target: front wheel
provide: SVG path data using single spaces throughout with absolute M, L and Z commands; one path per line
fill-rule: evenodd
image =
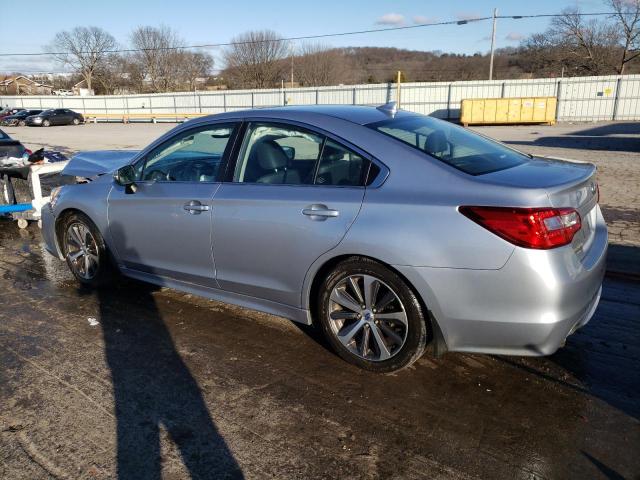
M 19 121 L 18 125 L 21 127 L 22 127 L 26 126 L 26 122 L 24 120 L 20 120 L 22 121 Z
M 92 221 L 85 215 L 81 213 L 74 213 L 65 218 L 62 227 L 62 242 L 63 250 L 68 266 L 78 282 L 86 286 L 95 287 L 107 284 L 111 279 L 111 270 L 108 252 L 102 236 Z
M 42 124 L 45 127 L 49 127 L 51 124 L 49 120 L 44 120 Z
M 337 265 L 321 285 L 318 300 L 318 321 L 329 343 L 343 359 L 364 369 L 376 372 L 390 372 L 399 370 L 412 364 L 424 353 L 430 334 L 429 324 L 419 300 L 405 281 L 394 272 L 378 262 L 362 257 L 351 257 Z
M 74 126 L 75 124 L 76 126 L 79 125 L 80 122 L 78 118 L 74 118 L 72 122 Z

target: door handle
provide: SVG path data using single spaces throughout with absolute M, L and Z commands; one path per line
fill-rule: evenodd
M 200 202 L 196 200 L 193 200 L 186 204 L 185 204 L 183 208 L 191 214 L 199 214 L 204 211 L 208 211 L 210 207 L 208 205 L 204 205 Z
M 328 208 L 326 205 L 320 204 L 314 204 L 307 207 L 302 210 L 302 214 L 309 217 L 312 220 L 319 220 L 323 221 L 329 218 L 338 217 L 340 211 Z

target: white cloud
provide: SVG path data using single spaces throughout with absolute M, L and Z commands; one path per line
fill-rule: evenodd
M 405 20 L 403 14 L 393 13 L 388 13 L 377 19 L 376 24 L 383 25 L 399 26 L 403 25 Z
M 520 41 L 525 38 L 524 35 L 516 32 L 510 32 L 505 36 L 505 40 L 509 41 L 516 42 Z
M 420 15 L 417 15 L 412 18 L 414 24 L 423 24 L 434 23 L 440 20 L 436 17 L 432 17 Z

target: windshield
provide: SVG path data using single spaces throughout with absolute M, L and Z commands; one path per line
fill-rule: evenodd
M 464 172 L 473 175 L 480 175 L 513 167 L 524 163 L 530 158 L 525 155 L 463 128 L 435 118 L 424 116 L 413 116 L 386 120 L 367 125 L 370 128 L 390 136 Z

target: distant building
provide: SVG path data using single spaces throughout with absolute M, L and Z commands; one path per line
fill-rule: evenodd
M 11 95 L 51 95 L 54 87 L 51 85 L 44 84 L 28 78 L 22 75 L 14 76 L 0 77 L 0 94 Z

